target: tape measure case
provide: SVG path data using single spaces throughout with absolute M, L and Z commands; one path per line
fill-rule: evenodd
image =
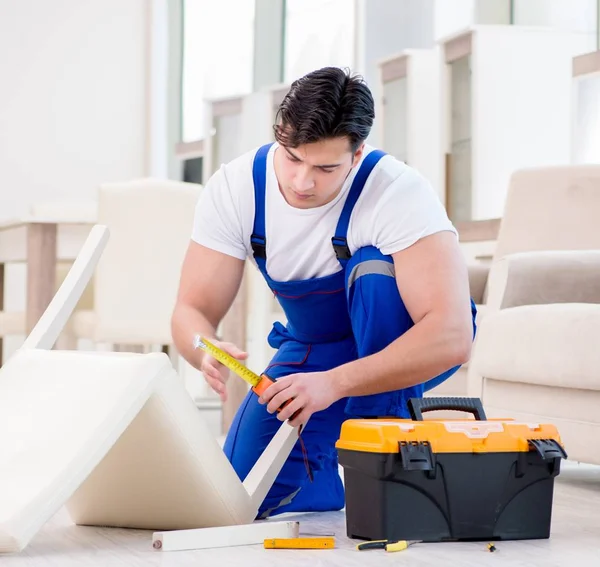
M 480 400 L 472 398 L 425 398 L 409 400 L 410 419 L 383 418 L 369 419 L 351 419 L 344 422 L 336 445 L 345 480 L 347 533 L 348 537 L 372 540 L 421 540 L 425 541 L 542 539 L 550 536 L 554 480 L 560 471 L 560 462 L 567 457 L 556 427 L 550 424 L 516 422 L 511 420 L 487 420 Z M 423 420 L 422 412 L 441 409 L 474 412 L 475 420 Z

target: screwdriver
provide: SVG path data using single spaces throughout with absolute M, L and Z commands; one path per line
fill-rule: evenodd
M 370 542 L 361 543 L 356 546 L 357 550 L 384 549 L 388 552 L 392 552 L 401 551 L 406 549 L 412 544 L 419 543 L 423 540 L 412 540 L 414 541 L 404 540 L 393 541 L 387 540 L 375 540 Z

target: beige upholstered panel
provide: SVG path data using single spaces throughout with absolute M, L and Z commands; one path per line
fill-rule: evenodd
M 600 407 L 600 392 L 596 391 L 530 386 L 518 383 L 500 383 L 494 384 L 485 380 L 483 402 L 488 418 L 514 419 L 531 423 L 551 423 L 556 426 L 563 442 L 569 459 L 587 463 L 600 464 L 600 444 L 597 440 L 600 436 L 600 420 L 597 409 L 591 413 L 587 411 L 591 406 Z
M 520 170 L 514 173 L 511 180 L 495 253 L 495 259 L 517 252 L 541 250 L 557 250 L 600 249 L 600 233 L 598 222 L 600 211 L 600 165 L 570 165 Z
M 590 390 L 600 390 L 600 349 L 597 344 L 600 327 L 600 305 L 561 303 L 561 304 L 521 306 L 488 313 L 482 321 L 476 346 L 471 362 L 471 369 L 479 376 L 505 381 Z
M 138 344 L 168 344 L 172 343 L 170 320 L 176 296 L 182 262 L 189 243 L 195 208 L 201 187 L 195 184 L 153 179 L 144 179 L 125 183 L 106 184 L 100 187 L 98 201 L 98 222 L 107 225 L 111 232 L 111 239 L 97 268 L 94 280 L 94 309 L 93 313 L 79 312 L 74 315 L 72 323 L 76 335 L 100 342 Z
M 490 309 L 503 309 L 522 305 L 560 303 L 600 303 L 600 250 L 554 250 L 550 251 L 521 252 L 508 255 L 494 262 L 489 275 L 487 304 Z

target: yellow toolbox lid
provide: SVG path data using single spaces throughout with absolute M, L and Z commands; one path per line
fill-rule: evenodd
M 378 419 L 349 419 L 342 424 L 340 436 L 335 448 L 372 453 L 399 453 L 401 444 L 428 443 L 433 453 L 529 452 L 531 445 L 538 445 L 546 440 L 555 448 L 562 446 L 559 434 L 555 426 L 550 424 L 517 422 L 510 420 L 449 420 L 439 421 L 431 420 L 417 421 L 395 418 L 382 418 Z

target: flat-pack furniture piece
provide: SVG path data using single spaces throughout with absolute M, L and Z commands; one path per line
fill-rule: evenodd
M 62 351 L 50 350 L 88 282 L 109 236 L 106 227 L 94 227 L 85 245 L 50 305 L 23 345 L 0 370 L 0 552 L 22 551 L 48 519 L 64 506 L 75 524 L 160 530 L 180 530 L 227 527 L 226 539 L 232 545 L 249 537 L 247 525 L 253 523 L 261 503 L 298 437 L 298 431 L 285 422 L 242 483 L 206 424 L 165 353 L 149 353 Z M 293 522 L 284 528 L 289 537 L 298 534 Z M 198 534 L 199 545 L 205 545 L 207 539 Z M 193 546 L 189 539 L 179 545 Z M 241 526 L 238 534 L 232 526 Z

